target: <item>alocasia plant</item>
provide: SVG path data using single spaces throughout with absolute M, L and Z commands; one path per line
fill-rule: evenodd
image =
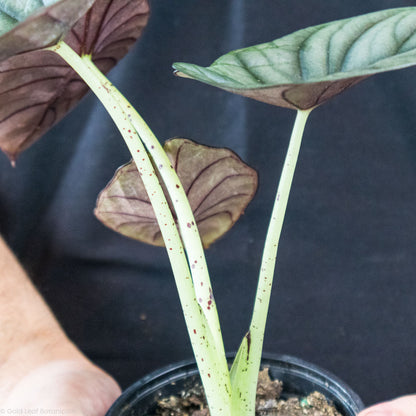
M 221 57 L 208 67 L 182 63 L 173 64 L 177 75 L 193 79 L 270 104 L 298 110 L 278 188 L 265 244 L 252 320 L 248 334 L 243 340 L 231 372 L 233 389 L 231 398 L 233 414 L 254 414 L 255 402 L 256 377 L 260 363 L 263 336 L 272 284 L 275 261 L 286 207 L 306 121 L 312 110 L 362 80 L 377 73 L 404 68 L 416 64 L 416 7 L 386 10 L 306 28 L 274 41 L 231 52 Z M 240 395 L 247 398 L 243 401 L 237 399 Z
M 181 183 L 170 160 L 156 138 L 139 115 L 104 76 L 101 69 L 106 70 L 120 58 L 128 45 L 137 38 L 148 16 L 148 3 L 144 0 L 96 0 L 88 11 L 77 22 L 63 40 L 53 38 L 35 44 L 24 50 L 18 47 L 19 37 L 13 38 L 16 45 L 16 55 L 11 51 L 0 65 L 1 85 L 0 98 L 4 103 L 12 95 L 18 98 L 4 109 L 5 113 L 0 119 L 1 140 L 0 145 L 12 161 L 65 113 L 85 92 L 86 88 L 79 78 L 83 79 L 100 99 L 116 123 L 133 157 L 137 171 L 145 187 L 170 259 L 190 337 L 197 357 L 202 359 L 201 372 L 204 376 L 207 395 L 220 405 L 228 402 L 229 376 L 218 318 L 197 223 Z M 206 238 L 207 245 L 228 229 L 238 217 L 255 191 L 257 179 L 255 173 L 227 151 L 225 156 L 222 149 L 208 149 L 213 162 L 197 175 L 201 179 L 213 167 L 208 179 L 201 182 L 212 187 L 208 192 L 201 187 L 196 194 L 197 206 L 209 201 L 212 205 L 203 209 L 211 210 L 210 219 L 202 217 L 202 231 Z M 63 0 L 45 9 L 31 8 L 38 12 L 2 36 L 12 36 L 15 31 L 23 31 L 25 37 L 29 37 L 24 28 L 28 21 L 43 19 L 63 4 Z M 233 197 L 225 196 L 221 185 L 233 177 L 232 186 L 241 186 L 240 178 L 245 178 L 249 186 Z M 210 179 L 217 177 L 220 181 L 210 185 Z M 32 88 L 34 82 L 39 82 L 36 90 Z M 200 152 L 200 148 L 195 148 L 194 154 Z M 57 56 L 64 58 L 68 65 Z M 165 197 L 164 188 L 169 195 Z M 123 201 L 128 199 L 124 194 Z
M 203 82 L 268 103 L 294 109 L 298 112 L 278 188 L 265 244 L 252 320 L 230 371 L 227 366 L 219 323 L 202 244 L 208 245 L 231 226 L 255 192 L 257 176 L 233 154 L 225 150 L 201 147 L 192 142 L 178 139 L 168 142 L 164 150 L 141 117 L 98 69 L 109 69 L 102 57 L 119 57 L 111 47 L 107 55 L 101 36 L 106 40 L 106 22 L 111 22 L 114 16 L 122 17 L 129 6 L 142 8 L 141 23 L 147 19 L 147 2 L 103 1 L 97 0 L 65 39 L 32 46 L 33 52 L 16 49 L 16 56 L 8 52 L 0 67 L 0 74 L 37 71 L 22 65 L 21 55 L 42 54 L 47 64 L 51 58 L 54 64 L 47 67 L 43 78 L 39 58 L 34 58 L 39 70 L 39 84 L 49 85 L 55 77 L 50 67 L 60 68 L 65 75 L 56 75 L 65 87 L 41 103 L 35 102 L 31 106 L 17 105 L 15 111 L 0 118 L 1 144 L 3 149 L 12 158 L 36 139 L 81 96 L 77 86 L 72 96 L 71 80 L 81 85 L 63 61 L 56 61 L 56 55 L 61 56 L 94 91 L 116 123 L 133 157 L 133 162 L 119 170 L 98 200 L 97 215 L 115 229 L 132 237 L 159 245 L 163 239 L 171 263 L 189 334 L 204 386 L 211 415 L 254 415 L 256 384 L 277 251 L 285 212 L 306 121 L 311 110 L 370 75 L 416 64 L 416 7 L 387 10 L 308 28 L 272 42 L 232 52 L 220 58 L 207 68 L 189 64 L 174 64 L 177 74 Z M 54 8 L 65 5 L 63 0 L 20 23 L 49 15 Z M 8 84 L 1 79 L 0 99 L 13 95 Z M 21 90 L 17 104 L 22 103 L 26 94 L 30 95 L 25 85 L 17 85 L 15 91 Z M 96 20 L 92 18 L 98 10 L 104 11 Z M 37 107 L 41 108 L 40 114 L 30 114 Z M 5 35 L 20 30 L 18 25 Z M 232 183 L 235 193 L 231 192 L 227 182 Z M 118 13 L 108 13 L 114 5 Z M 48 115 L 50 107 L 54 116 Z M 85 29 L 77 32 L 76 27 Z

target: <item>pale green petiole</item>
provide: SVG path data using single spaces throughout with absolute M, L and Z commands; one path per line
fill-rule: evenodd
M 298 110 L 278 187 L 265 242 L 252 318 L 249 331 L 243 340 L 231 371 L 232 389 L 233 400 L 232 405 L 232 414 L 243 416 L 254 415 L 256 389 L 263 345 L 263 341 L 275 268 L 278 246 L 290 191 L 298 157 L 305 125 L 311 110 L 304 111 Z M 239 400 L 240 395 L 247 400 Z
M 177 176 L 159 142 L 140 116 L 120 93 L 94 65 L 89 56 L 78 56 L 66 43 L 61 42 L 57 45 L 49 49 L 60 55 L 74 69 L 96 94 L 114 120 L 124 139 L 137 166 L 155 212 L 167 248 L 188 330 L 200 372 L 212 416 L 250 416 L 254 415 L 257 380 L 261 357 L 264 333 L 273 279 L 278 245 L 290 190 L 305 124 L 310 111 L 298 111 L 279 185 L 266 239 L 252 319 L 249 331 L 241 345 L 230 374 L 227 367 L 219 322 L 201 242 L 194 218 L 185 193 Z M 150 158 L 148 151 L 167 189 L 178 218 L 179 233 Z M 189 267 L 191 263 L 192 275 Z
M 213 335 L 218 353 L 218 360 L 223 361 L 221 365 L 226 366 L 225 356 L 222 337 L 216 305 L 214 299 L 203 248 L 194 216 L 183 188 L 170 161 L 156 137 L 140 115 L 122 95 L 94 65 L 93 68 L 94 73 L 108 89 L 111 95 L 123 109 L 151 155 L 167 189 L 177 216 L 179 228 L 191 268 L 192 278 L 194 283 L 196 299 L 204 312 Z
M 212 416 L 227 416 L 231 414 L 230 406 L 231 394 L 229 374 L 225 358 L 220 329 L 212 331 L 211 324 L 207 319 L 196 299 L 195 290 L 188 263 L 182 243 L 182 239 L 189 238 L 187 234 L 183 234 L 181 239 L 171 212 L 148 154 L 141 141 L 145 135 L 147 144 L 152 150 L 157 148 L 158 142 L 139 115 L 133 115 L 133 109 L 127 101 L 118 97 L 114 98 L 116 90 L 107 79 L 101 73 L 97 74 L 98 69 L 93 65 L 89 56 L 80 57 L 65 43 L 61 42 L 49 49 L 62 57 L 80 76 L 97 96 L 113 119 L 123 137 L 136 164 L 147 191 L 161 230 L 166 246 L 176 283 L 187 327 L 205 390 Z M 168 176 L 170 181 L 175 183 L 175 189 L 182 189 L 175 172 L 170 168 Z M 175 194 L 174 198 L 180 200 L 186 194 Z M 200 261 L 206 263 L 203 251 L 199 254 L 204 258 Z M 160 148 L 156 154 L 165 152 Z M 217 316 L 215 307 L 211 309 Z M 194 237 L 188 245 L 194 243 Z M 134 118 L 136 126 L 131 123 Z M 189 260 L 194 259 L 188 254 Z M 178 218 L 182 212 L 177 212 Z M 191 220 L 188 215 L 185 220 Z M 215 305 L 212 298 L 211 305 Z M 141 120 L 141 126 L 137 120 Z M 154 162 L 158 163 L 155 157 Z

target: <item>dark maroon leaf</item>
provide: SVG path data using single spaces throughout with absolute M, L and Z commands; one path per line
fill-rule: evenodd
M 207 247 L 230 229 L 240 216 L 255 194 L 257 187 L 257 173 L 243 162 L 233 151 L 227 149 L 207 147 L 186 139 L 173 139 L 166 142 L 164 148 L 186 192 L 198 226 L 204 246 Z M 114 177 L 98 197 L 95 213 L 99 220 L 112 229 L 124 235 L 146 243 L 158 246 L 164 246 L 162 237 L 153 210 L 134 162 L 130 162 L 117 170 Z
M 19 153 L 30 146 L 77 104 L 89 89 L 68 65 L 57 55 L 50 51 L 36 50 L 12 56 L 0 63 L 0 148 L 8 155 L 11 160 L 15 160 Z M 126 53 L 130 47 L 140 35 L 147 22 L 149 14 L 149 6 L 147 0 L 96 0 L 93 5 L 72 28 L 64 39 L 78 54 L 90 54 L 97 65 L 104 73 L 111 69 Z M 50 7 L 58 7 L 62 2 Z M 9 33 L 18 29 L 19 25 Z M 61 12 L 65 15 L 66 8 Z M 61 18 L 60 14 L 55 18 Z

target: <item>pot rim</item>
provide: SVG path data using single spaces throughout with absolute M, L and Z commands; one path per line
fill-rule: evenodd
M 360 398 L 346 383 L 330 372 L 316 365 L 299 358 L 290 355 L 270 353 L 264 353 L 262 357 L 262 366 L 272 365 L 277 366 L 286 374 L 309 382 L 316 386 L 315 390 L 327 392 L 327 396 L 332 396 L 343 402 L 348 404 L 350 408 L 355 414 L 364 409 L 364 405 Z M 189 376 L 193 376 L 197 374 L 198 370 L 194 359 L 186 359 L 166 365 L 146 375 L 128 387 L 118 399 L 113 404 L 107 413 L 107 416 L 113 416 L 117 415 L 122 411 L 126 404 L 138 399 L 140 394 L 140 390 L 145 388 L 154 391 L 166 385 L 166 380 L 172 383 Z M 236 353 L 229 353 L 226 358 L 232 359 Z M 284 384 L 286 380 L 282 380 Z

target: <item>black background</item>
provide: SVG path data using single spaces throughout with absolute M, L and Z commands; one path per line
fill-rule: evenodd
M 280 245 L 277 272 L 265 340 L 265 351 L 294 355 L 324 367 L 350 384 L 367 404 L 414 392 L 416 384 L 416 257 L 416 109 L 415 68 L 374 76 L 314 111 L 307 125 Z M 155 368 L 192 355 L 165 250 L 146 246 L 119 236 L 101 225 L 92 215 L 96 196 L 111 177 L 115 169 L 130 158 L 124 144 L 97 100 L 91 94 L 62 122 L 18 159 L 17 168 L 11 168 L 5 156 L 0 156 L 0 230 L 13 247 L 70 336 L 87 355 L 113 374 L 124 387 Z M 364 1 L 284 0 L 230 1 L 152 0 L 152 16 L 143 38 L 110 76 L 142 114 L 161 141 L 174 136 L 188 137 L 205 144 L 230 147 L 259 172 L 260 189 L 236 228 L 206 252 L 227 350 L 236 350 L 248 326 L 267 221 L 295 113 L 230 94 L 202 84 L 172 77 L 171 62 L 182 61 L 206 65 L 230 50 L 272 40 L 303 27 L 386 8 L 415 5 L 412 1 L 368 0 Z

